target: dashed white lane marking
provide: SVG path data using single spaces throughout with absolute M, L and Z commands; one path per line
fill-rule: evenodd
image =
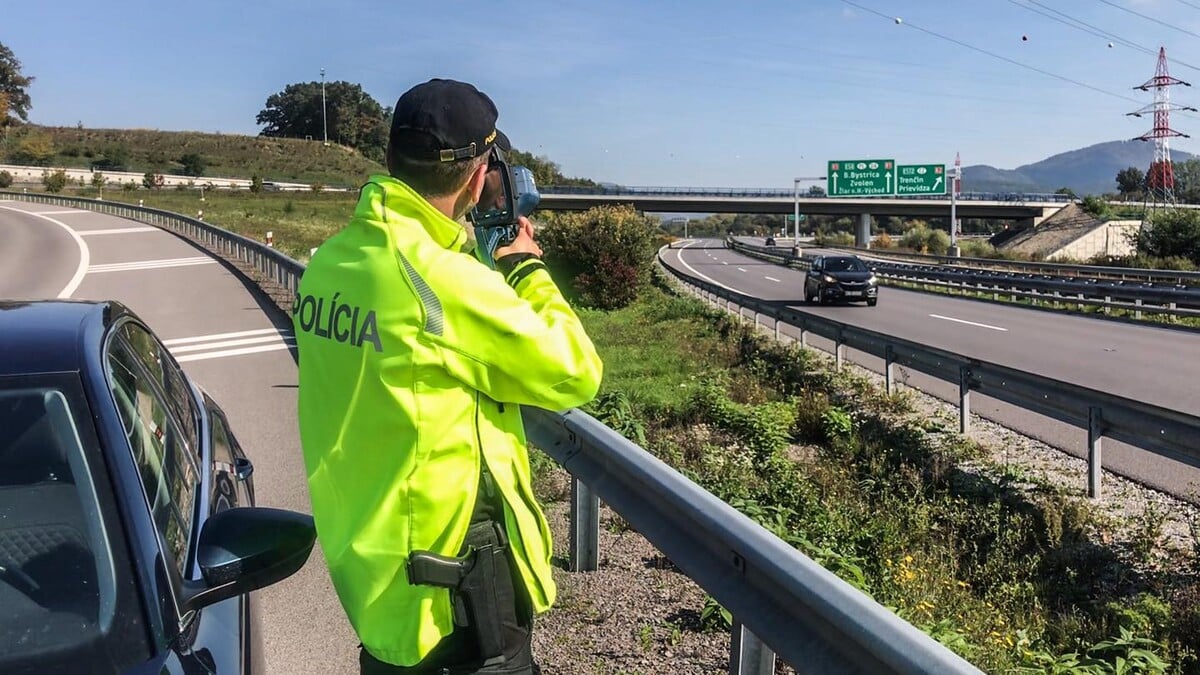
M 0 205 L 0 209 L 12 211 L 41 218 L 57 225 L 66 230 L 76 243 L 80 251 L 80 260 L 76 272 L 68 283 L 56 297 L 60 298 L 69 298 L 81 283 L 88 270 L 90 262 L 90 249 L 76 231 L 62 222 L 44 215 L 17 208 Z
M 156 227 L 135 227 L 91 230 L 80 230 L 79 234 L 83 236 L 121 234 L 159 231 Z
M 699 272 L 685 261 L 682 259 L 682 250 L 687 246 L 676 249 L 678 261 L 695 275 L 708 281 L 718 286 L 734 292 L 740 292 L 713 279 Z
M 728 265 L 729 263 L 726 261 L 722 261 L 723 266 L 724 265 Z
M 746 269 L 741 267 L 738 267 L 737 270 L 742 272 L 746 272 Z
M 169 259 L 95 265 L 88 268 L 89 273 L 128 271 L 212 264 L 218 263 L 215 259 L 204 256 L 196 257 Z
M 929 314 L 930 317 L 949 321 L 983 328 L 998 331 L 1007 332 L 1007 328 L 1000 327 L 971 321 L 954 318 L 937 314 Z
M 171 339 L 164 341 L 179 363 L 274 351 L 292 348 L 295 344 L 295 338 L 291 331 L 269 328 Z
M 779 279 L 768 276 L 767 276 L 763 278 L 777 283 L 781 283 L 781 280 Z

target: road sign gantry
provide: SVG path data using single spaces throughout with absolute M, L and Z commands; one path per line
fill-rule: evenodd
M 828 162 L 827 181 L 827 195 L 831 197 L 848 197 L 914 195 L 941 195 L 947 192 L 945 165 L 939 164 L 898 165 L 892 159 L 863 159 L 859 160 Z

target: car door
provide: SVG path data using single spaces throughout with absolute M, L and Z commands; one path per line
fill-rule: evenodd
M 200 578 L 194 557 L 199 532 L 212 508 L 207 489 L 211 471 L 204 443 L 209 442 L 204 428 L 207 418 L 196 401 L 190 384 L 162 344 L 144 326 L 128 320 L 117 329 L 108 349 L 109 380 L 138 473 L 144 503 L 155 526 L 158 550 L 169 583 L 163 585 L 164 623 L 178 630 L 170 644 L 163 645 L 166 672 L 240 673 L 245 660 L 242 639 L 245 610 L 244 598 L 234 598 L 196 612 L 181 612 L 182 580 Z
M 818 256 L 811 263 L 810 268 L 805 277 L 805 293 L 806 297 L 815 294 L 819 289 L 819 284 L 816 283 L 820 276 L 823 264 L 823 257 Z

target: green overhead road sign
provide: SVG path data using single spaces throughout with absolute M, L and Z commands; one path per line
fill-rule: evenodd
M 940 164 L 930 165 L 901 165 L 897 166 L 896 189 L 896 195 L 941 195 L 947 192 L 945 166 Z
M 895 194 L 896 180 L 896 166 L 894 160 L 875 160 L 833 161 L 828 162 L 827 183 L 827 194 L 831 197 L 883 196 Z

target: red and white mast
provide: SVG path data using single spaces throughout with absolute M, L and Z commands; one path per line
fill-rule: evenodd
M 1191 86 L 1190 84 L 1171 76 L 1168 71 L 1168 65 L 1164 47 L 1160 47 L 1155 76 L 1142 85 L 1134 88 L 1144 91 L 1154 90 L 1154 103 L 1127 115 L 1140 117 L 1153 111 L 1154 125 L 1150 131 L 1134 139 L 1145 141 L 1153 140 L 1155 144 L 1154 158 L 1146 176 L 1146 185 L 1155 202 L 1174 203 L 1175 199 L 1174 191 L 1175 183 L 1168 139 L 1172 137 L 1189 137 L 1189 135 L 1174 130 L 1170 127 L 1169 114 L 1171 110 L 1195 111 L 1195 108 L 1170 104 L 1169 88 L 1176 85 Z

